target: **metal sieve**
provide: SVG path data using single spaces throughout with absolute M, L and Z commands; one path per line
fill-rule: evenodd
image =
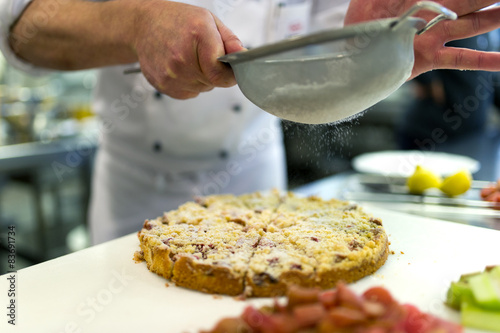
M 328 30 L 264 46 L 246 51 L 234 53 L 223 56 L 219 60 L 231 65 L 240 89 L 247 98 L 262 109 L 283 119 L 301 123 L 315 124 L 336 122 L 353 116 L 375 104 L 388 96 L 396 90 L 410 77 L 414 62 L 414 54 L 413 43 L 415 34 L 421 34 L 443 19 L 456 19 L 457 15 L 441 5 L 428 1 L 417 3 L 399 18 L 376 20 L 332 30 Z M 414 13 L 422 9 L 434 11 L 440 14 L 428 23 L 423 19 L 412 17 Z

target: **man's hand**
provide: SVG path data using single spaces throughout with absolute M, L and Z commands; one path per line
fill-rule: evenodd
M 243 49 L 240 41 L 221 21 L 208 11 L 202 8 L 185 4 L 160 0 L 143 1 L 136 23 L 135 49 L 143 73 L 150 83 L 161 92 L 174 98 L 183 99 L 195 97 L 201 92 L 209 91 L 215 87 L 230 87 L 236 83 L 233 73 L 229 66 L 219 62 L 217 58 L 227 53 L 239 51 Z
M 442 21 L 421 35 L 415 37 L 414 47 L 415 53 L 415 62 L 411 79 L 425 72 L 435 69 L 450 69 L 473 70 L 500 71 L 500 52 L 486 52 L 443 46 L 449 41 L 461 39 L 478 35 L 500 28 L 500 7 L 478 11 L 497 2 L 493 0 L 438 0 L 437 2 L 458 14 L 458 21 Z M 362 0 L 352 0 L 349 7 L 344 24 L 348 25 L 370 20 L 399 16 L 417 2 L 416 0 L 374 0 L 370 1 Z M 438 14 L 423 11 L 417 15 L 429 21 Z
M 150 83 L 161 92 L 175 98 L 183 99 L 197 96 L 201 92 L 210 90 L 215 87 L 229 87 L 236 83 L 232 69 L 216 60 L 219 56 L 242 50 L 241 42 L 227 27 L 208 11 L 202 8 L 177 2 L 160 0 L 122 0 L 97 2 L 74 0 L 36 0 L 31 3 L 12 27 L 9 42 L 15 53 L 25 61 L 40 67 L 64 70 L 75 70 L 135 63 L 139 61 L 143 72 Z M 51 17 L 45 21 L 41 21 L 40 17 Z

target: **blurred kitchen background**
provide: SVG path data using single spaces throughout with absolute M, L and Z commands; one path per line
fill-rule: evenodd
M 7 255 L 7 226 L 15 226 L 16 267 L 18 269 L 88 247 L 86 219 L 93 160 L 97 146 L 98 122 L 90 106 L 91 95 L 96 79 L 94 70 L 60 74 L 52 74 L 38 78 L 30 77 L 10 67 L 0 55 L 0 261 L 0 274 L 6 273 Z M 300 189 L 310 182 L 326 179 L 344 179 L 354 174 L 351 161 L 363 153 L 402 149 L 396 134 L 406 111 L 414 105 L 421 89 L 411 81 L 360 117 L 344 123 L 312 126 L 283 122 L 284 127 L 290 189 Z M 500 177 L 500 119 L 497 105 L 494 100 L 488 105 L 486 126 L 479 131 L 449 140 L 432 148 L 436 151 L 445 151 L 472 157 L 480 162 L 482 167 L 474 176 L 477 180 L 492 182 Z

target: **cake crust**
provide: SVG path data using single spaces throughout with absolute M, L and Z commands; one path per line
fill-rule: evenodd
M 227 267 L 219 267 L 214 265 L 200 264 L 195 262 L 192 258 L 185 256 L 181 256 L 176 262 L 174 266 L 172 280 L 178 286 L 200 291 L 207 293 L 224 294 L 232 296 L 242 295 L 243 290 L 243 276 L 235 276 Z

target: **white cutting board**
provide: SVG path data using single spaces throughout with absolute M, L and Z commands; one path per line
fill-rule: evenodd
M 247 304 L 269 304 L 271 299 L 237 301 L 230 297 L 217 297 L 176 287 L 171 284 L 166 288 L 166 280 L 148 271 L 144 263 L 136 263 L 132 260 L 134 251 L 138 249 L 138 239 L 134 234 L 116 240 L 28 268 L 19 271 L 17 278 L 17 324 L 15 328 L 7 324 L 7 284 L 6 275 L 0 276 L 0 301 L 3 309 L 0 318 L 0 332 L 48 332 L 52 333 L 73 332 L 146 332 L 187 333 L 211 328 L 221 317 L 238 315 Z M 382 218 L 391 243 L 390 249 L 395 252 L 378 272 L 351 285 L 354 290 L 361 292 L 372 286 L 379 285 L 386 286 L 399 301 L 415 304 L 422 310 L 456 322 L 460 319 L 458 313 L 444 306 L 443 301 L 450 282 L 458 279 L 461 274 L 481 270 L 487 265 L 500 264 L 500 231 L 469 226 L 370 208 L 371 213 Z

